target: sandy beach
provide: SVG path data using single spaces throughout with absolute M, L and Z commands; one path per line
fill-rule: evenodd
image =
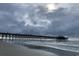
M 19 45 L 9 44 L 5 42 L 1 41 L 0 42 L 0 56 L 48 56 L 55 55 L 55 54 L 48 52 L 47 52 L 43 50 L 31 49 L 27 47 Z

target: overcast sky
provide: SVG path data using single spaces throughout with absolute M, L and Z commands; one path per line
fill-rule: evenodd
M 76 3 L 70 4 L 72 3 L 68 4 L 63 4 L 59 3 L 61 4 L 56 3 L 48 4 L 38 4 L 40 3 L 36 4 L 19 4 L 21 3 L 12 4 L 8 3 L 10 4 L 2 4 L 4 3 L 0 4 L 0 30 L 1 32 L 5 32 L 20 33 L 33 34 L 48 35 L 64 35 L 75 36 L 79 36 L 79 4 L 74 4 Z

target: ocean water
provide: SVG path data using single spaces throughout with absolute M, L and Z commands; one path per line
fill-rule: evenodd
M 46 39 L 38 40 L 39 39 L 30 40 L 32 39 L 28 40 L 22 40 L 24 39 L 19 40 L 7 41 L 7 42 L 16 44 L 23 45 L 27 47 L 31 47 L 29 48 L 34 49 L 44 50 L 50 52 L 50 50 L 52 54 L 53 52 L 56 53 L 58 54 L 56 55 L 79 55 L 79 38 L 69 38 L 68 40 L 64 41 L 58 41 L 55 39 Z M 34 47 L 33 48 L 33 46 L 34 46 Z M 57 53 L 57 52 L 58 52 L 59 53 Z
M 63 50 L 76 52 L 79 52 L 79 38 L 70 38 L 66 41 L 65 41 L 61 42 L 63 41 L 59 42 L 54 39 L 53 40 L 41 41 L 27 41 L 23 43 L 25 44 L 29 44 L 39 46 L 44 46 L 58 49 Z

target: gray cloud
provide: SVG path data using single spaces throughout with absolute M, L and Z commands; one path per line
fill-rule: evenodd
M 79 25 L 78 27 L 79 21 L 79 4 L 74 4 L 74 3 L 72 4 L 57 4 L 57 8 L 58 7 L 55 11 L 51 12 L 48 12 L 46 8 L 44 6 L 47 4 L 0 4 L 0 31 L 7 32 L 15 32 L 20 33 L 35 34 L 39 34 L 44 35 L 42 34 L 49 35 L 54 35 L 52 34 L 59 35 L 57 34 L 61 35 L 79 36 L 77 35 L 79 35 L 78 33 L 79 31 Z

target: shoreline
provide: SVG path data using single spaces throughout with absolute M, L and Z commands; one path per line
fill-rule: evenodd
M 11 44 L 1 41 L 0 42 L 0 56 L 56 56 L 56 54 L 55 54 L 41 50 L 34 49 L 28 48 L 26 45 L 26 47 L 21 45 Z

